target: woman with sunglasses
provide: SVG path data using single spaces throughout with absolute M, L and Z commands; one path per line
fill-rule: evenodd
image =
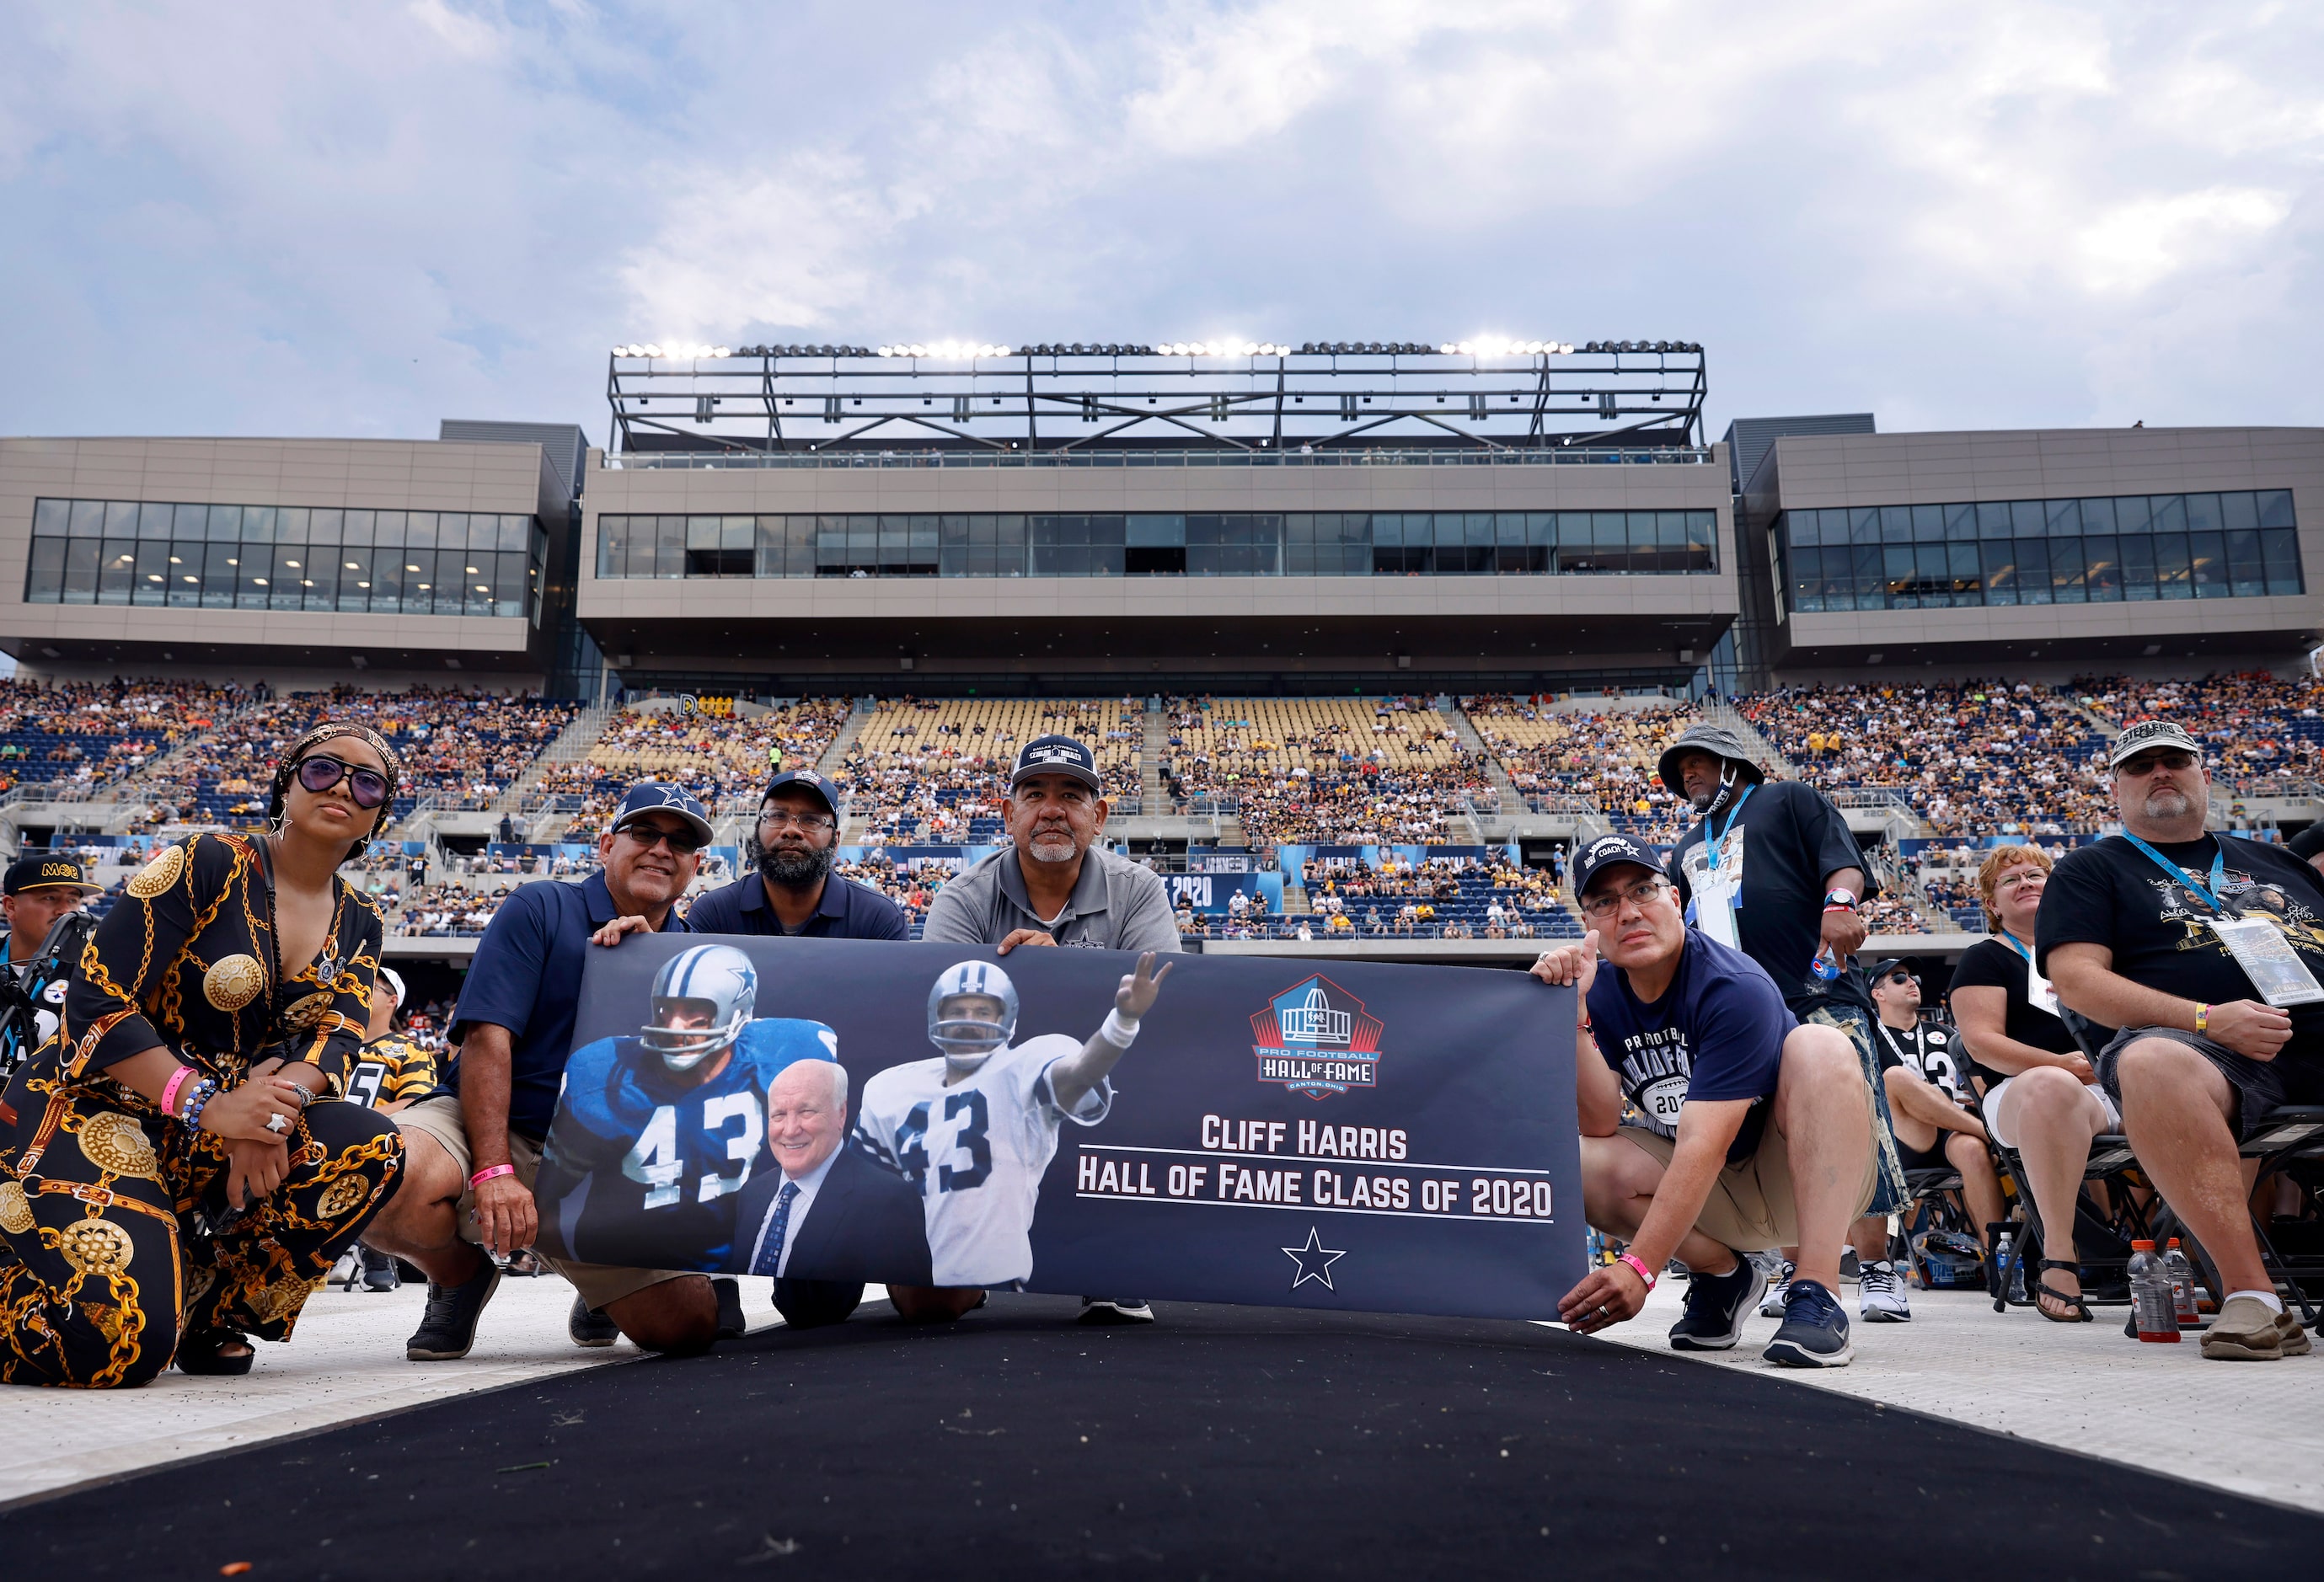
M 1994 1140 L 2017 1153 L 2044 1232 L 2043 1255 L 2035 1288 L 2037 1311 L 2054 1322 L 2087 1322 L 2092 1317 L 2082 1298 L 2073 1237 L 2075 1212 L 2093 1139 L 2120 1127 L 2120 1117 L 2060 1014 L 2058 996 L 2034 967 L 2035 923 L 2052 860 L 2037 847 L 1997 848 L 1982 863 L 1977 880 L 1992 937 L 1969 947 L 1955 971 L 1949 998 L 1972 1061 L 1971 1075 L 1984 1090 L 1983 1112 Z
M 174 1360 L 187 1373 L 242 1375 L 252 1366 L 251 1338 L 287 1341 L 306 1299 L 397 1185 L 403 1147 L 393 1121 L 346 1099 L 347 1074 L 366 1027 L 383 931 L 377 912 L 336 872 L 390 819 L 401 766 L 384 740 L 361 726 L 321 724 L 299 738 L 276 766 L 266 832 L 202 834 L 162 851 L 133 878 L 88 944 L 69 989 L 60 1027 L 0 1099 L 0 1226 L 14 1260 L 0 1267 L 0 1382 L 95 1387 L 146 1384 Z

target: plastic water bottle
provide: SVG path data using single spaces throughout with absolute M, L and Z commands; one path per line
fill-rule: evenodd
M 2182 1251 L 2178 1238 L 2170 1238 L 2163 1261 L 2163 1268 L 2172 1284 L 2176 1321 L 2182 1327 L 2198 1326 L 2200 1321 L 2196 1276 L 2190 1262 Z
M 2132 1295 L 2136 1338 L 2142 1342 L 2176 1343 L 2181 1339 L 2170 1278 L 2150 1239 L 2135 1240 L 2127 1271 Z
M 2022 1246 L 2014 1249 L 2009 1261 L 2008 1278 L 2006 1289 L 2008 1301 L 2023 1305 L 2028 1299 Z
M 1994 1295 L 2002 1295 L 2007 1289 L 2008 1276 L 2015 1248 L 2013 1233 L 2004 1231 L 1994 1246 L 1994 1271 L 1991 1287 Z

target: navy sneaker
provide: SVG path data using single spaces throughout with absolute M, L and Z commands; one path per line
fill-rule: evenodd
M 1820 1368 L 1847 1366 L 1852 1358 L 1849 1317 L 1837 1299 L 1818 1282 L 1796 1278 L 1790 1283 L 1783 1322 L 1763 1357 L 1781 1366 Z
M 1739 1339 L 1744 1320 L 1758 1301 L 1766 1283 L 1766 1274 L 1747 1258 L 1738 1259 L 1738 1267 L 1725 1276 L 1692 1273 L 1689 1279 L 1683 1315 L 1669 1330 L 1670 1345 L 1680 1350 L 1713 1351 L 1733 1348 Z

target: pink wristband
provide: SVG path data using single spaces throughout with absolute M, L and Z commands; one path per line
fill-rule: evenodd
M 503 1164 L 488 1167 L 476 1172 L 468 1179 L 471 1191 L 484 1182 L 500 1177 L 512 1175 L 516 1173 L 512 1164 Z
M 1642 1279 L 1647 1291 L 1652 1292 L 1656 1283 L 1656 1278 L 1635 1255 L 1626 1251 L 1618 1255 L 1618 1262 L 1627 1265 Z
M 181 1090 L 194 1075 L 194 1069 L 188 1065 L 180 1065 L 166 1085 L 161 1099 L 161 1107 L 166 1118 L 177 1118 L 177 1101 Z

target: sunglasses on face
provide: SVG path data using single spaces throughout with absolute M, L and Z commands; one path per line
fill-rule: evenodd
M 346 781 L 353 802 L 365 810 L 379 808 L 387 799 L 389 787 L 387 777 L 378 770 L 351 764 L 329 755 L 314 754 L 300 761 L 295 775 L 300 784 L 310 793 L 320 795 Z
M 1921 980 L 1918 976 L 1902 970 L 1891 971 L 1887 978 L 1888 982 L 1900 986 L 1909 983 L 1917 985 Z
M 2181 772 L 2194 766 L 2194 756 L 2182 750 L 2170 750 L 2149 755 L 2142 754 L 2126 761 L 2116 771 L 2119 775 L 2141 778 L 2160 770 Z
M 648 851 L 658 843 L 666 843 L 674 856 L 686 858 L 699 851 L 703 843 L 695 837 L 689 830 L 673 831 L 634 823 L 623 827 L 620 832 Z

